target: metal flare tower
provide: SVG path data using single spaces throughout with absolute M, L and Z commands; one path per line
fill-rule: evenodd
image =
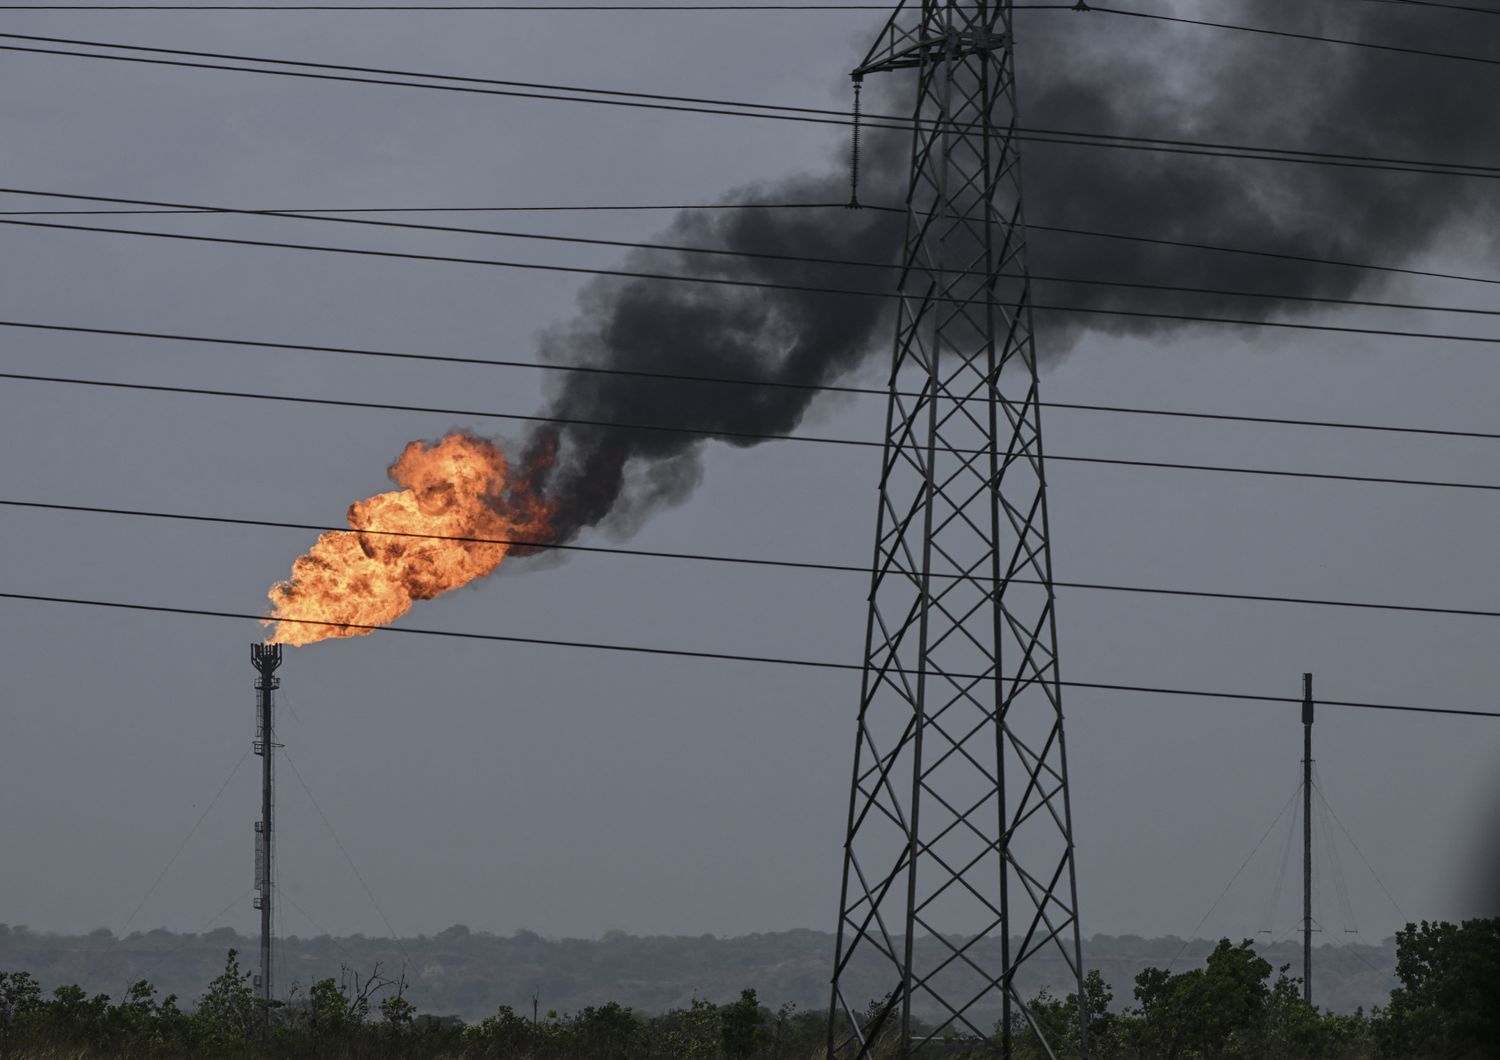
M 997 1015 L 1003 1057 L 1012 1056 L 1013 1036 L 1030 1025 L 1053 1057 L 1087 1053 L 1083 1015 L 1064 1042 L 1046 1040 L 1015 985 L 1017 970 L 1038 956 L 1060 957 L 1051 990 L 1083 996 L 1072 830 L 1060 692 L 1036 365 L 1016 141 L 1011 0 L 902 0 L 853 78 L 909 69 L 917 80 L 907 225 L 883 459 L 863 673 L 844 860 L 828 1040 L 829 1057 L 914 1056 L 994 1033 Z M 882 975 L 873 1004 L 867 982 L 872 968 Z
M 255 897 L 252 905 L 261 912 L 259 973 L 255 981 L 258 995 L 265 1003 L 265 1017 L 269 1020 L 270 1008 L 269 1003 L 273 998 L 272 973 L 273 897 L 274 760 L 275 756 L 274 691 L 280 684 L 275 672 L 281 664 L 282 654 L 280 644 L 253 643 L 251 652 L 252 661 L 259 675 L 255 685 L 257 692 L 257 724 L 254 751 L 262 760 L 262 785 L 261 816 L 255 825 Z

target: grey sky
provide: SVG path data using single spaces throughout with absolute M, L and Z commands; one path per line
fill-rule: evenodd
M 398 932 L 435 931 L 457 921 L 496 931 L 727 933 L 833 925 L 857 679 L 850 675 L 380 634 L 290 651 L 283 670 L 280 864 L 286 932 L 386 930 L 297 779 L 302 776 Z M 0 63 L 0 174 L 9 186 L 276 207 L 709 201 L 732 186 L 836 164 L 843 141 L 829 128 L 132 66 L 7 53 Z M 54 929 L 120 928 L 251 741 L 251 624 L 1 602 L 6 724 L 0 750 L 1 921 Z M 1052 465 L 1054 555 L 1059 578 L 1492 608 L 1496 498 L 1487 493 Z M 0 311 L 4 318 L 525 359 L 539 331 L 571 314 L 579 281 L 558 275 L 2 228 Z M 831 107 L 880 18 L 847 14 L 2 15 L 11 31 Z M 386 487 L 384 469 L 407 441 L 461 426 L 503 436 L 493 422 L 7 383 L 0 390 L 3 498 L 337 523 L 349 502 Z M 1156 934 L 1191 930 L 1294 789 L 1301 746 L 1295 708 L 1074 691 L 1067 707 L 1084 932 Z M 1063 591 L 1060 642 L 1065 678 L 1295 695 L 1305 669 L 1328 698 L 1488 708 L 1499 672 L 1491 621 Z M 1152 339 L 1085 337 L 1042 381 L 1048 399 L 1498 430 L 1493 350 L 1441 342 L 1202 329 Z M 552 567 L 512 572 L 416 608 L 402 625 L 857 662 L 865 587 L 861 577 L 578 555 Z M 1409 918 L 1475 915 L 1471 852 L 1493 822 L 1500 729 L 1494 722 L 1329 709 L 1319 712 L 1317 761 L 1332 804 Z M 3 589 L 250 612 L 312 538 L 308 533 L 4 510 Z M 746 451 L 708 446 L 704 484 L 686 505 L 658 513 L 632 542 L 638 547 L 863 562 L 872 536 L 876 453 L 781 442 Z M 540 374 L 7 331 L 0 338 L 11 371 L 528 412 L 541 403 Z M 1058 411 L 1047 414 L 1049 451 L 1497 482 L 1494 443 L 1169 422 Z M 224 922 L 248 929 L 256 778 L 247 762 L 130 926 L 197 929 L 244 891 Z M 151 228 L 610 266 L 615 253 L 453 236 L 381 234 L 267 220 L 171 218 Z M 1202 932 L 1249 935 L 1263 927 L 1278 850 L 1273 836 Z M 515 228 L 647 238 L 666 215 L 527 217 Z M 806 429 L 878 438 L 881 402 L 833 397 L 814 405 Z M 1398 915 L 1344 844 L 1358 928 L 1369 939 L 1391 932 Z M 1478 238 L 1456 230 L 1422 261 L 1447 271 L 1496 272 Z M 1391 295 L 1493 307 L 1482 287 L 1400 282 Z M 1040 12 L 1104 47 L 1117 27 L 1072 14 Z M 1435 318 L 1371 312 L 1325 318 L 1422 329 Z M 1216 37 L 1159 31 L 1166 56 L 1214 46 Z M 1201 3 L 1199 12 L 1264 15 L 1264 5 Z M 1269 926 L 1292 927 L 1293 886 Z M 1030 189 L 1033 218 L 1048 211 L 1046 187 Z M 1107 192 L 1109 156 L 1087 159 Z M 1442 67 L 1412 66 L 1412 92 Z M 1322 920 L 1341 930 L 1330 886 Z M 1047 75 L 1024 64 L 1022 91 Z M 7 196 L 4 209 L 48 208 Z

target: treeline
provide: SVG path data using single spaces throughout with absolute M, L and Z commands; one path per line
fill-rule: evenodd
M 612 930 L 599 938 L 547 938 L 524 930 L 502 935 L 455 925 L 432 935 L 386 936 L 283 936 L 277 947 L 278 984 L 312 983 L 347 966 L 361 969 L 406 967 L 412 985 L 408 997 L 424 1012 L 458 1015 L 471 1024 L 491 1015 L 502 1002 L 529 1009 L 534 995 L 543 1009 L 576 1012 L 615 1001 L 639 1011 L 658 1012 L 687 1007 L 695 997 L 724 1003 L 750 987 L 773 1009 L 788 1001 L 806 1010 L 826 1009 L 835 938 L 831 933 L 802 929 L 728 937 L 637 935 Z M 153 929 L 117 936 L 102 928 L 86 935 L 59 935 L 0 924 L 0 969 L 27 969 L 48 989 L 65 983 L 118 996 L 127 985 L 145 977 L 165 993 L 193 999 L 221 969 L 227 949 L 255 953 L 257 940 L 227 928 L 196 934 Z M 1340 941 L 1315 947 L 1315 1001 L 1342 1014 L 1385 1004 L 1395 980 L 1396 953 L 1394 936 L 1377 944 Z M 1138 973 L 1150 967 L 1200 968 L 1213 947 L 1212 941 L 1097 934 L 1082 941 L 1083 966 L 1096 969 L 1125 996 Z M 1024 962 L 1014 986 L 1023 998 L 1069 980 L 1061 948 L 1045 948 Z M 857 952 L 844 971 L 848 996 L 870 999 L 890 988 L 883 957 L 870 948 Z M 983 992 L 983 980 L 960 961 L 945 970 L 945 989 L 971 997 Z M 1269 942 L 1260 937 L 1256 950 L 1275 966 L 1288 963 L 1301 970 L 1301 941 Z M 913 941 L 918 966 L 939 964 L 948 953 L 945 941 L 924 933 Z M 985 997 L 971 1014 L 976 1026 L 991 1027 L 1000 1016 L 998 998 Z M 980 966 L 1001 960 L 1000 940 L 992 936 L 969 951 Z M 916 997 L 916 1015 L 933 1020 L 942 1011 L 928 998 Z
M 0 1060 L 91 1060 L 95 1058 L 264 1058 L 350 1060 L 493 1058 L 497 1060 L 813 1060 L 826 1050 L 827 1025 L 824 1013 L 763 1007 L 752 989 L 723 1006 L 701 1001 L 650 1016 L 613 1003 L 564 1014 L 508 1008 L 475 1023 L 420 1014 L 407 998 L 405 974 L 347 970 L 266 1007 L 231 949 L 223 971 L 189 1009 L 140 980 L 118 1002 L 66 985 L 46 995 L 26 972 L 0 973 Z M 1059 1056 L 1076 1054 L 1085 1035 L 1095 1060 L 1492 1060 L 1500 1055 L 1500 919 L 1411 925 L 1398 934 L 1398 986 L 1387 1004 L 1367 1014 L 1338 1015 L 1303 1003 L 1298 982 L 1257 954 L 1250 943 L 1219 942 L 1203 968 L 1177 973 L 1151 967 L 1136 976 L 1130 1002 L 1118 1008 L 1102 975 L 1089 973 L 1082 998 L 1038 995 L 1028 1007 Z M 1002 1037 L 957 1038 L 951 1028 L 926 1043 L 921 1054 L 978 1060 L 999 1055 Z M 1016 1055 L 1029 1059 L 1046 1055 L 1030 1025 L 1018 1021 L 1011 1029 Z M 901 1045 L 898 1028 L 889 1020 L 875 1040 L 876 1057 L 896 1057 Z M 933 1032 L 919 1022 L 911 1033 L 924 1039 Z M 871 1013 L 888 1007 L 875 1000 Z

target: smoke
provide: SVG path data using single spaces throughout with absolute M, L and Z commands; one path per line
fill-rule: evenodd
M 890 299 L 800 290 L 610 278 L 592 282 L 581 295 L 579 316 L 542 336 L 542 359 L 653 374 L 767 380 L 789 386 L 710 384 L 625 376 L 568 374 L 551 400 L 547 414 L 563 418 L 685 428 L 704 434 L 615 429 L 569 424 L 536 432 L 529 449 L 558 452 L 542 484 L 556 507 L 555 528 L 562 538 L 599 523 L 625 535 L 656 507 L 685 499 L 700 479 L 699 453 L 710 436 L 732 445 L 755 445 L 755 436 L 794 430 L 818 392 L 795 387 L 827 384 L 857 366 L 873 348 L 889 343 Z M 738 190 L 724 199 L 743 209 L 681 212 L 659 242 L 763 254 L 893 263 L 899 254 L 903 215 L 876 210 L 766 209 L 767 204 L 844 202 L 850 194 L 847 170 L 831 171 Z M 643 249 L 630 255 L 624 269 L 774 285 L 860 291 L 892 290 L 892 270 Z M 889 204 L 904 197 L 906 145 L 889 136 L 866 152 L 862 196 Z
M 1022 16 L 1017 53 L 1022 127 L 1121 133 L 1418 159 L 1482 162 L 1471 145 L 1500 142 L 1500 108 L 1493 107 L 1495 72 L 1483 66 L 1085 13 Z M 1023 142 L 1023 178 L 1032 223 L 1396 265 L 1409 261 L 1460 224 L 1494 216 L 1497 184 L 1487 180 Z M 577 317 L 543 336 L 540 353 L 549 360 L 640 372 L 768 379 L 797 385 L 829 383 L 890 344 L 889 300 L 770 289 L 607 278 L 585 288 Z M 755 444 L 741 434 L 776 434 L 796 429 L 814 395 L 809 391 L 568 374 L 551 397 L 548 413 L 564 418 L 687 427 L 703 435 L 567 425 L 537 431 L 530 450 L 557 454 L 537 483 L 554 506 L 560 540 L 593 525 L 626 534 L 655 509 L 681 501 L 698 484 L 703 443 Z M 763 209 L 763 203 L 843 201 L 848 170 L 836 163 L 825 173 L 742 189 L 723 200 L 746 208 L 682 213 L 660 241 L 757 253 L 894 262 L 901 251 L 902 215 L 873 211 Z M 1303 296 L 1348 297 L 1376 288 L 1380 273 L 1035 231 L 1027 243 L 1034 275 L 1127 280 Z M 1468 51 L 1475 16 L 1328 4 L 1278 7 L 1275 24 L 1289 30 L 1444 51 Z M 1038 280 L 1033 297 L 1042 304 L 1258 319 L 1319 311 L 1300 301 L 1105 288 Z M 890 288 L 889 270 L 641 250 L 624 267 L 761 283 L 847 288 Z M 860 198 L 874 204 L 904 201 L 909 135 L 868 131 Z M 1057 356 L 1093 332 L 1149 334 L 1180 326 L 1166 321 L 1045 312 L 1039 316 L 1040 355 Z

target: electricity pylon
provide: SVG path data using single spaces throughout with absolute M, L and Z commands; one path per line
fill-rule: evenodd
M 1052 1056 L 1087 1052 L 1082 1015 L 1065 1043 L 1047 1040 L 1014 984 L 1018 969 L 1042 953 L 1063 958 L 1052 990 L 1083 996 L 1071 819 L 1060 694 L 1037 378 L 1014 121 L 1015 91 L 1010 0 L 902 0 L 853 78 L 909 68 L 916 75 L 916 98 L 905 246 L 881 478 L 862 687 L 843 872 L 828 1044 L 829 1057 L 910 1056 L 992 1033 L 998 1015 L 1003 1056 L 1011 1056 L 1013 1034 L 1030 1025 Z M 868 976 L 878 967 L 884 994 L 869 1003 Z

